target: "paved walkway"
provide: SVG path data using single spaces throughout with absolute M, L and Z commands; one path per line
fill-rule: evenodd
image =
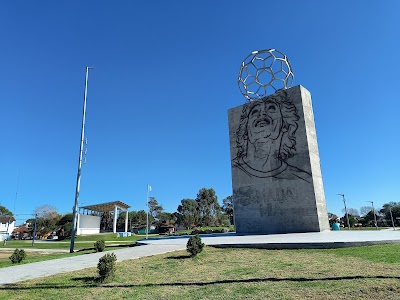
M 4 268 L 0 268 L 0 285 L 16 283 L 20 281 L 53 275 L 61 273 L 75 271 L 97 266 L 100 257 L 104 256 L 105 252 L 98 252 L 100 253 L 87 254 L 64 258 L 38 262 L 14 266 Z M 143 245 L 110 251 L 106 251 L 115 253 L 118 261 L 133 259 L 166 253 L 172 251 L 185 249 L 186 245 Z
M 355 230 L 351 231 L 336 231 L 309 233 L 275 234 L 271 235 L 252 235 L 222 234 L 208 235 L 202 236 L 202 241 L 207 245 L 222 247 L 243 247 L 277 249 L 290 248 L 333 248 L 375 244 L 388 243 L 400 243 L 400 230 L 379 230 L 381 231 L 370 230 L 366 231 Z M 5 284 L 10 284 L 25 280 L 79 270 L 91 267 L 96 267 L 100 257 L 105 254 L 102 252 L 33 263 L 4 268 L 0 268 L 0 285 Z M 138 242 L 144 245 L 133 247 L 110 251 L 115 253 L 118 261 L 130 259 L 135 259 L 185 249 L 188 238 L 186 235 L 182 237 L 175 237 L 143 240 Z
M 400 230 L 349 230 L 344 230 L 340 231 L 332 231 L 304 233 L 277 234 L 263 235 L 239 235 L 234 233 L 224 234 L 205 235 L 201 236 L 202 240 L 205 244 L 220 247 L 239 247 L 273 249 L 297 249 L 318 248 L 322 249 L 327 248 L 333 248 L 357 246 L 378 244 L 387 243 L 400 243 Z M 145 243 L 153 245 L 185 245 L 188 238 L 175 237 L 164 239 L 166 238 L 150 239 Z M 140 243 L 145 241 L 137 241 Z

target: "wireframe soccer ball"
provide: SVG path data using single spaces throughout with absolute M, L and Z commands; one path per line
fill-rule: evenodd
M 285 54 L 275 49 L 270 49 L 268 50 L 262 50 L 253 52 L 245 58 L 241 65 L 239 73 L 238 82 L 239 88 L 244 97 L 250 101 L 259 99 L 268 95 L 270 95 L 281 89 L 285 89 L 292 86 L 294 75 L 289 60 Z

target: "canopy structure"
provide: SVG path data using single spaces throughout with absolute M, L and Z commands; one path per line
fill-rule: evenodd
M 98 204 L 90 205 L 79 207 L 80 212 L 81 212 L 80 216 L 84 216 L 86 210 L 86 215 L 95 215 L 100 216 L 100 213 L 109 212 L 113 212 L 113 233 L 117 232 L 116 228 L 117 222 L 117 216 L 118 210 L 120 210 L 128 212 L 128 208 L 130 208 L 130 206 L 120 201 L 113 201 L 115 202 L 110 202 Z M 128 213 L 126 213 L 125 224 L 125 232 L 128 232 Z M 80 227 L 80 225 L 77 226 Z

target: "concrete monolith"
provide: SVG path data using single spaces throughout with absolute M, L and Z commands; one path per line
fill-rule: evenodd
M 313 232 L 329 230 L 329 228 L 316 134 L 310 93 L 303 86 L 298 86 L 280 91 L 272 95 L 229 110 L 229 123 L 235 227 L 237 233 L 245 234 L 285 233 L 298 232 Z

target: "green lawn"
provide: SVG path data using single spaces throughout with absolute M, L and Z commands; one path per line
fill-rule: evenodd
M 46 250 L 42 251 L 44 252 L 26 252 L 27 256 L 25 260 L 24 260 L 19 264 L 23 264 L 35 262 L 46 260 L 50 260 L 60 258 L 66 257 L 70 256 L 81 255 L 95 252 L 92 250 L 88 250 L 72 253 L 74 254 L 66 253 L 59 253 L 61 252 L 55 253 L 45 252 Z M 10 249 L 11 250 L 6 252 L 1 250 L 0 255 L 0 268 L 9 267 L 9 266 L 13 266 L 16 264 L 12 264 L 9 258 L 9 256 L 14 252 Z
M 146 238 L 142 235 L 133 235 L 130 237 L 117 237 L 116 234 L 110 233 L 105 233 L 107 234 L 87 235 L 77 236 L 74 243 L 74 247 L 75 251 L 87 248 L 92 248 L 95 241 L 101 240 L 105 240 L 107 245 L 115 244 L 134 243 L 138 240 Z M 32 246 L 32 240 L 12 240 L 8 241 L 5 247 L 1 242 L 0 248 L 21 248 L 52 249 L 59 249 L 70 250 L 70 239 L 60 241 L 56 240 L 36 240 L 34 246 Z
M 11 251 L 0 251 L 0 268 L 12 266 L 9 257 L 11 255 L 14 248 L 25 249 L 28 257 L 22 263 L 27 263 L 48 260 L 76 255 L 80 255 L 94 252 L 94 242 L 102 239 L 106 241 L 106 247 L 105 251 L 114 249 L 118 249 L 122 247 L 127 247 L 135 245 L 137 240 L 143 239 L 145 236 L 135 235 L 128 237 L 122 238 L 112 234 L 87 235 L 85 236 L 78 236 L 75 241 L 74 248 L 75 253 L 71 254 L 69 252 L 65 253 L 65 251 L 69 251 L 70 247 L 70 240 L 55 241 L 40 240 L 36 240 L 34 247 L 31 240 L 13 240 L 7 241 L 7 245 L 5 247 L 1 242 L 0 248 L 7 248 Z M 47 249 L 56 250 L 60 250 L 60 253 L 46 252 Z M 39 249 L 44 250 L 39 252 L 29 251 L 31 249 Z
M 106 284 L 98 284 L 96 267 L 56 276 L 48 277 L 0 288 L 0 299 L 172 299 L 336 299 L 399 299 L 400 291 L 400 244 L 390 244 L 352 248 L 320 250 L 274 250 L 252 249 L 219 249 L 208 247 L 195 258 L 188 257 L 186 251 L 178 251 L 161 255 L 118 263 L 115 279 Z
M 392 227 L 378 227 L 378 229 L 375 227 L 351 227 L 351 230 L 381 230 L 392 229 Z M 348 229 L 347 225 L 346 227 L 340 229 L 343 230 L 348 230 Z

